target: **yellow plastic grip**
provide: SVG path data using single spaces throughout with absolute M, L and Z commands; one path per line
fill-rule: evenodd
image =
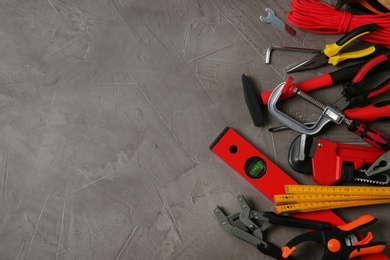
M 329 57 L 329 58 L 335 55 L 343 48 L 351 42 L 360 37 L 366 34 L 370 33 L 370 31 L 365 31 L 361 33 L 356 35 L 341 45 L 338 45 L 337 42 L 331 44 L 327 44 L 325 47 L 324 51 L 323 51 L 325 55 Z M 348 34 L 345 36 L 349 36 Z
M 376 49 L 375 46 L 372 46 L 365 49 L 357 51 L 351 52 L 347 52 L 338 54 L 334 56 L 330 57 L 328 63 L 333 65 L 334 66 L 343 61 L 347 59 L 351 59 L 364 57 L 371 54 L 375 52 Z

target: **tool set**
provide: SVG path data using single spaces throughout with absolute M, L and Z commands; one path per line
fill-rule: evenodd
M 210 146 L 211 150 L 274 203 L 276 213 L 252 210 L 242 195 L 237 196 L 240 207 L 240 212 L 227 216 L 219 206 L 214 211 L 217 221 L 225 231 L 257 247 L 262 253 L 278 259 L 299 259 L 291 256 L 299 244 L 308 241 L 316 241 L 324 247 L 323 260 L 344 259 L 376 260 L 389 259 L 383 252 L 387 242 L 372 242 L 373 237 L 370 231 L 365 238 L 356 233 L 360 230 L 372 224 L 378 220 L 370 215 L 365 215 L 347 224 L 331 210 L 334 209 L 390 203 L 390 171 L 390 137 L 366 124 L 367 123 L 390 118 L 390 99 L 374 103 L 376 99 L 390 89 L 390 77 L 378 85 L 373 86 L 372 76 L 379 72 L 390 69 L 390 57 L 384 54 L 390 46 L 390 12 L 386 0 L 339 0 L 334 7 L 321 1 L 309 0 L 292 0 L 292 10 L 287 16 L 290 23 L 310 31 L 324 34 L 333 33 L 346 33 L 338 41 L 326 45 L 323 51 L 313 49 L 279 46 L 272 46 L 266 50 L 266 64 L 270 63 L 272 50 L 308 52 L 316 52 L 316 55 L 287 69 L 285 73 L 293 73 L 312 69 L 328 64 L 337 65 L 345 60 L 357 60 L 355 64 L 297 83 L 290 77 L 272 90 L 258 94 L 251 78 L 243 74 L 242 81 L 245 100 L 255 126 L 265 125 L 265 109 L 286 127 L 301 133 L 291 144 L 288 154 L 288 162 L 291 168 L 297 172 L 310 175 L 318 185 L 300 185 L 274 163 L 231 128 L 226 127 Z M 321 109 L 322 113 L 315 122 L 301 122 L 276 107 L 281 101 L 295 96 L 300 97 Z M 314 136 L 329 122 L 346 125 L 349 131 L 361 137 L 369 146 L 340 143 Z M 280 248 L 266 239 L 264 233 L 272 224 L 305 228 L 310 231 L 297 236 Z M 341 95 L 328 106 L 306 93 L 322 88 L 333 86 L 341 83 L 343 88 Z M 271 24 L 293 37 L 296 32 L 277 17 L 272 9 L 266 7 L 267 17 L 260 16 L 261 21 Z M 364 40 L 375 44 L 367 48 L 351 52 L 339 52 L 358 40 Z M 354 6 L 375 14 L 371 16 L 365 15 L 357 16 L 343 9 L 345 5 Z M 336 30 L 323 23 L 329 19 L 336 19 Z M 283 127 L 269 129 L 274 133 Z M 277 214 L 294 214 L 294 217 Z M 337 186 L 343 184 L 360 186 Z
M 314 125 L 307 126 L 288 115 L 277 109 L 276 104 L 282 94 L 291 86 L 293 79 L 290 77 L 287 82 L 279 84 L 272 93 L 270 97 L 270 101 L 268 107 L 270 114 L 271 114 L 282 123 L 292 129 L 305 134 L 312 135 L 318 133 L 327 123 L 332 121 L 337 124 L 345 123 L 348 127 L 348 130 L 360 136 L 363 140 L 372 145 L 381 149 L 390 150 L 390 138 L 379 131 L 360 122 L 346 118 L 344 114 L 330 106 L 326 106 L 308 95 L 297 88 L 294 88 L 295 94 L 312 103 L 323 110 L 323 112 Z
M 371 89 L 365 89 L 366 85 L 362 84 L 362 82 L 366 75 L 379 64 L 388 60 L 388 56 L 380 55 L 365 64 L 359 71 L 351 81 L 343 84 L 344 89 L 343 94 L 332 106 L 333 108 L 343 112 L 349 119 L 362 121 L 365 122 L 372 122 L 380 119 L 389 118 L 390 116 L 390 100 L 368 105 L 364 105 L 367 101 L 389 90 L 390 88 L 390 78 L 389 78 L 376 87 Z M 272 132 L 283 130 L 285 127 L 279 127 L 275 128 L 270 128 L 269 131 Z M 305 126 L 313 127 L 316 122 L 304 122 Z
M 367 62 L 364 61 L 320 76 L 297 83 L 293 83 L 280 99 L 286 99 L 294 96 L 292 89 L 297 88 L 304 92 L 308 92 L 335 85 L 352 81 L 357 74 Z M 272 90 L 257 94 L 254 85 L 249 77 L 243 74 L 242 77 L 243 89 L 246 102 L 254 124 L 256 126 L 261 126 L 265 124 L 265 117 L 264 115 Z M 366 75 L 370 75 L 386 69 L 390 69 L 390 59 L 387 59 L 371 69 Z
M 210 146 L 210 149 L 246 180 L 250 183 L 266 196 L 269 200 L 274 200 L 274 196 L 285 192 L 285 185 L 294 185 L 289 187 L 301 187 L 297 182 L 270 160 L 262 153 L 254 147 L 234 130 L 227 126 L 219 135 Z M 262 243 L 263 239 L 255 236 L 251 230 L 257 228 L 238 221 L 239 216 L 235 215 L 226 216 L 218 207 L 214 211 L 220 224 L 224 230 L 244 240 L 253 245 L 262 247 L 265 252 L 274 253 L 277 247 Z M 294 213 L 294 217 L 300 218 L 308 220 L 313 220 L 330 223 L 332 227 L 346 224 L 343 220 L 332 211 L 325 209 L 319 211 L 303 212 L 298 212 Z M 362 260 L 389 260 L 386 256 L 378 251 L 371 254 L 363 255 L 359 257 Z M 278 258 L 279 253 L 272 256 L 279 260 L 285 258 Z M 372 194 L 375 190 L 367 190 L 367 194 Z M 360 188 L 350 190 L 352 194 Z M 254 213 L 248 217 L 253 220 Z M 308 189 L 315 190 L 315 188 L 308 187 Z M 323 186 L 313 186 L 317 188 Z M 357 233 L 356 238 L 360 237 Z

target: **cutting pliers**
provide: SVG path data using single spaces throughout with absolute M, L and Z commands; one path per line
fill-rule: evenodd
M 390 89 L 390 77 L 376 87 L 371 89 L 366 90 L 368 83 L 362 79 L 375 67 L 381 63 L 386 61 L 390 58 L 382 54 L 366 63 L 362 68 L 355 76 L 352 81 L 343 85 L 344 90 L 343 92 L 343 96 L 336 101 L 333 105 L 333 107 L 343 112 L 348 118 L 365 122 L 370 122 L 375 121 L 381 118 L 390 118 L 390 100 L 384 101 L 374 104 L 363 106 L 368 100 L 381 94 L 384 93 Z
M 384 45 L 380 44 L 374 45 L 362 50 L 350 52 L 339 53 L 343 48 L 361 36 L 369 33 L 376 30 L 379 26 L 376 24 L 369 24 L 357 28 L 346 34 L 336 42 L 331 44 L 327 44 L 324 50 L 320 53 L 308 59 L 293 66 L 285 72 L 288 73 L 297 72 L 311 69 L 319 67 L 328 63 L 334 66 L 343 61 L 347 59 L 353 59 L 358 58 L 365 57 L 372 54 L 377 55 L 383 52 L 385 49 Z
M 238 213 L 226 216 L 223 212 L 220 207 L 217 206 L 214 211 L 218 222 L 223 229 L 229 233 L 251 244 L 264 254 L 271 256 L 279 260 L 283 260 L 281 248 L 265 240 L 264 235 L 265 230 L 272 224 L 304 228 L 316 230 L 322 230 L 331 229 L 331 223 L 312 220 L 301 219 L 288 216 L 277 215 L 273 212 L 262 212 L 251 209 L 242 194 L 237 196 L 241 211 Z M 294 257 L 286 257 L 290 260 L 294 260 Z M 258 223 L 260 222 L 264 222 L 260 225 Z
M 363 255 L 381 253 L 385 248 L 387 242 L 372 242 L 373 236 L 370 231 L 365 238 L 359 241 L 357 237 L 353 234 L 358 230 L 366 227 L 377 221 L 377 219 L 370 215 L 364 215 L 359 218 L 349 223 L 335 227 L 328 231 L 315 231 L 302 234 L 289 241 L 282 249 L 283 253 L 282 255 L 285 259 L 289 259 L 290 255 L 295 251 L 298 244 L 309 241 L 314 241 L 322 244 L 325 250 L 322 260 L 336 260 L 334 259 L 346 260 Z

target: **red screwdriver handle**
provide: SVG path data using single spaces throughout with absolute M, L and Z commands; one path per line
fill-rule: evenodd
M 356 108 L 345 110 L 344 113 L 347 118 L 353 120 L 357 120 L 365 122 L 373 122 L 379 119 L 381 119 L 390 118 L 390 100 L 386 101 L 380 102 L 373 104 L 360 108 Z
M 365 141 L 374 147 L 385 150 L 390 150 L 390 138 L 384 134 L 377 130 L 359 122 L 354 120 L 352 122 L 348 125 L 348 130 L 356 134 L 362 138 Z

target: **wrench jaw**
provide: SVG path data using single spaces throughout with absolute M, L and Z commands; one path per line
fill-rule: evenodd
M 296 31 L 284 22 L 277 17 L 274 11 L 270 8 L 266 8 L 265 11 L 267 11 L 268 15 L 267 17 L 261 16 L 258 18 L 263 22 L 269 24 L 271 24 L 278 29 L 292 37 L 296 35 Z
M 307 126 L 286 114 L 277 109 L 277 102 L 280 98 L 283 93 L 287 92 L 292 83 L 292 78 L 289 78 L 289 80 L 278 85 L 274 90 L 270 96 L 268 105 L 268 109 L 271 115 L 272 115 L 279 121 L 286 126 L 298 132 L 309 135 L 313 135 L 317 133 L 322 129 L 324 125 L 325 125 L 332 120 L 327 117 L 322 115 L 313 125 Z
M 269 24 L 271 24 L 273 20 L 276 15 L 274 11 L 270 8 L 265 8 L 265 11 L 268 13 L 267 17 L 259 16 L 261 17 L 259 17 L 262 22 Z

